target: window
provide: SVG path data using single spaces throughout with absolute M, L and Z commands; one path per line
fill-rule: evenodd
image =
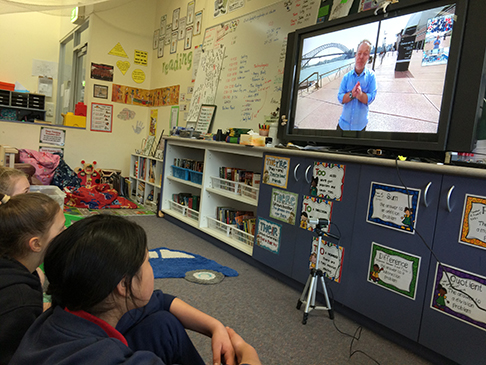
M 63 120 L 62 114 L 69 112 L 74 112 L 75 105 L 79 102 L 84 102 L 85 88 L 86 62 L 87 63 L 88 31 L 89 21 L 78 27 L 64 38 L 60 43 L 59 75 L 57 93 L 56 124 L 62 124 Z

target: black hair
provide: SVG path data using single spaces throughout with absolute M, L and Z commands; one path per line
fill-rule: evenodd
M 49 231 L 53 224 L 56 217 L 60 210 L 59 204 L 53 199 L 46 194 L 38 193 L 27 193 L 9 197 L 8 195 L 0 194 L 0 200 L 3 202 L 0 205 L 0 256 L 18 259 L 24 257 L 29 251 L 28 241 L 33 237 L 37 236 L 41 237 Z
M 82 219 L 71 226 L 55 238 L 48 247 L 44 262 L 44 267 L 49 283 L 47 293 L 51 295 L 53 305 L 59 305 L 73 311 L 83 310 L 94 315 L 98 315 L 112 308 L 106 299 L 111 295 L 119 283 L 124 280 L 130 297 L 132 297 L 131 284 L 133 277 L 137 275 L 145 259 L 147 247 L 147 240 L 145 230 L 137 224 L 122 217 L 101 214 Z

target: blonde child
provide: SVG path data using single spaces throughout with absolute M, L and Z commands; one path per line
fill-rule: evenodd
M 27 175 L 23 172 L 19 170 L 13 168 L 7 167 L 0 167 L 0 193 L 5 194 L 12 196 L 29 192 L 30 184 Z
M 43 311 L 43 296 L 41 283 L 36 270 L 43 261 L 46 250 L 51 240 L 64 229 L 65 218 L 62 211 L 56 201 L 44 194 L 28 193 L 11 197 L 0 193 L 0 339 L 0 364 L 7 364 L 10 360 L 25 333 L 34 321 Z

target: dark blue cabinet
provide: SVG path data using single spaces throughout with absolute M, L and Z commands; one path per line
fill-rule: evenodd
M 444 285 L 446 291 L 445 306 L 453 309 L 454 313 L 450 312 L 444 307 L 438 305 L 438 294 L 436 280 L 436 274 L 438 267 L 436 257 L 431 259 L 419 338 L 419 343 L 433 349 L 437 352 L 462 364 L 484 364 L 486 357 L 486 329 L 474 325 L 468 318 L 475 318 L 482 317 L 482 322 L 486 323 L 486 302 L 477 303 L 482 309 L 470 307 L 475 305 L 472 301 L 450 288 L 449 280 L 443 275 Z M 486 277 L 486 250 L 477 246 L 460 243 L 461 228 L 465 203 L 468 195 L 486 198 L 486 187 L 485 180 L 453 176 L 444 176 L 441 190 L 437 216 L 437 225 L 433 246 L 433 250 L 438 260 L 445 265 L 445 269 L 454 268 L 460 271 L 456 276 L 453 271 L 449 273 L 449 279 L 453 281 L 452 285 L 460 290 L 465 290 L 477 299 L 486 295 L 479 292 L 474 296 L 475 289 L 484 291 L 484 287 L 476 286 L 475 281 L 470 279 L 468 273 Z M 464 313 L 464 311 L 474 311 L 475 315 L 461 318 L 458 314 Z
M 345 300 L 343 304 L 413 340 L 417 341 L 419 331 L 430 257 L 430 252 L 426 245 L 431 246 L 435 229 L 437 207 L 442 175 L 408 170 L 401 170 L 399 176 L 394 169 L 371 166 L 364 166 L 361 171 L 360 185 L 356 205 L 356 215 L 353 230 L 352 247 L 347 258 L 347 263 L 351 268 L 347 280 Z M 398 188 L 405 186 L 410 189 L 420 190 L 420 199 L 417 204 L 415 235 L 399 229 L 393 229 L 385 225 L 375 224 L 374 220 L 367 221 L 372 183 L 394 186 Z M 376 281 L 370 279 L 370 260 L 373 242 L 397 252 L 420 257 L 414 296 L 407 296 L 400 292 L 384 285 L 378 285 Z

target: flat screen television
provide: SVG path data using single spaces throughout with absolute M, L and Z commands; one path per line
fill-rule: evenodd
M 279 137 L 286 142 L 349 146 L 368 146 L 430 151 L 445 151 L 454 102 L 457 77 L 468 4 L 467 0 L 430 1 L 420 2 L 411 0 L 406 5 L 391 5 L 386 13 L 375 15 L 372 10 L 298 30 L 288 35 L 286 61 L 280 115 L 285 125 L 280 126 Z M 366 58 L 364 69 L 359 66 L 364 54 Z

